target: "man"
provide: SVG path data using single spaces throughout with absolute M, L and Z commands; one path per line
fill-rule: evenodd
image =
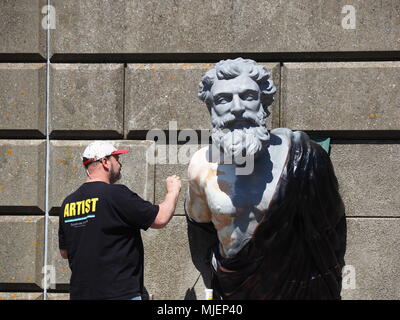
M 69 264 L 72 272 L 70 284 L 70 299 L 133 299 L 140 300 L 143 292 L 143 263 L 144 255 L 140 229 L 146 230 L 150 227 L 158 229 L 167 225 L 174 213 L 181 186 L 180 178 L 176 176 L 166 178 L 166 185 L 167 193 L 163 202 L 156 206 L 143 199 L 123 185 L 115 184 L 120 178 L 122 165 L 119 160 L 120 155 L 130 150 L 118 150 L 109 142 L 97 141 L 88 145 L 83 154 L 83 161 L 88 177 L 86 182 L 64 200 L 60 210 L 59 239 L 59 246 L 62 257 L 69 260 Z
M 344 265 L 346 227 L 343 203 L 339 194 L 337 180 L 328 154 L 304 133 L 283 128 L 275 129 L 270 132 L 266 129 L 267 108 L 272 102 L 276 90 L 267 70 L 253 61 L 239 58 L 234 60 L 221 61 L 212 69 L 207 72 L 200 83 L 199 98 L 206 103 L 211 115 L 212 129 L 212 146 L 202 148 L 193 155 L 188 168 L 189 186 L 186 207 L 191 241 L 195 243 L 195 236 L 216 239 L 212 252 L 213 289 L 222 299 L 340 299 L 341 270 Z M 193 259 L 199 266 L 199 256 Z M 207 262 L 210 257 L 204 256 L 203 260 Z M 243 167 L 251 168 L 244 172 Z

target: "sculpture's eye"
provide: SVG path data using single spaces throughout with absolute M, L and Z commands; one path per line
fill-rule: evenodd
M 232 100 L 232 96 L 226 95 L 219 95 L 214 98 L 215 105 L 216 104 L 223 104 L 228 103 Z
M 245 91 L 245 92 L 240 94 L 240 96 L 241 100 L 246 101 L 250 101 L 257 100 L 258 98 L 258 93 L 254 91 Z

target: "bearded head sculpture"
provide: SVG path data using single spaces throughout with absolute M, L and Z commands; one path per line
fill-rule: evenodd
M 239 59 L 221 61 L 204 75 L 200 84 L 199 98 L 205 102 L 210 112 L 212 125 L 212 145 L 203 147 L 193 155 L 188 168 L 189 185 L 185 206 L 187 216 L 189 237 L 195 264 L 212 286 L 217 297 L 228 300 L 243 299 L 340 299 L 341 285 L 341 270 L 345 264 L 344 257 L 346 246 L 346 221 L 345 212 L 333 166 L 328 154 L 304 132 L 281 128 L 268 131 L 266 121 L 276 88 L 271 80 L 271 75 L 265 68 L 254 61 Z
M 205 102 L 210 113 L 212 126 L 211 135 L 214 146 L 226 156 L 231 157 L 233 161 L 240 157 L 246 157 L 257 156 L 264 147 L 268 146 L 269 140 L 269 135 L 266 124 L 267 117 L 270 113 L 267 108 L 273 103 L 273 95 L 276 89 L 271 78 L 271 73 L 253 60 L 238 58 L 234 60 L 223 60 L 205 74 L 200 83 L 198 97 Z

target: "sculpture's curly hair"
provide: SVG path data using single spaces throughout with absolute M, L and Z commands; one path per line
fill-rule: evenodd
M 271 73 L 264 67 L 257 64 L 254 60 L 239 58 L 233 60 L 229 59 L 218 62 L 214 68 L 206 72 L 199 85 L 199 90 L 198 95 L 199 99 L 206 103 L 206 104 L 210 112 L 212 103 L 212 98 L 210 92 L 212 86 L 216 78 L 220 80 L 223 79 L 232 79 L 242 74 L 246 74 L 259 85 L 261 92 L 261 103 L 268 116 L 270 113 L 267 108 L 273 103 L 273 95 L 276 91 L 276 88 L 273 83 L 272 79 L 270 79 Z

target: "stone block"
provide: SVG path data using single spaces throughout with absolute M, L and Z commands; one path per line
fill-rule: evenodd
M 60 287 L 64 287 L 69 286 L 70 281 L 71 273 L 67 259 L 63 259 L 60 254 L 59 247 L 58 231 L 59 225 L 59 217 L 50 216 L 49 219 L 47 244 L 48 250 L 47 265 L 51 266 L 55 272 L 55 282 L 50 284 L 51 285 L 50 289 L 59 289 Z
M 346 212 L 346 216 L 360 216 L 377 217 L 400 216 L 400 199 L 397 188 L 394 188 L 400 179 L 400 144 L 395 144 L 375 143 L 372 141 L 361 143 L 337 144 L 331 144 L 331 159 L 334 166 L 336 175 L 339 181 L 340 191 L 345 204 Z
M 36 293 L 22 292 L 0 292 L 0 300 L 43 300 L 43 295 L 44 294 L 35 292 Z
M 70 298 L 69 293 L 48 293 L 47 296 L 47 300 L 70 300 Z
M 46 131 L 46 68 L 45 64 L 18 64 L 4 63 L 0 65 L 0 132 L 7 130 L 19 130 L 28 131 L 32 134 L 36 132 L 44 136 Z
M 400 45 L 400 32 L 399 28 L 400 4 L 394 0 L 386 0 L 379 4 L 372 0 L 366 0 L 361 3 L 352 3 L 344 0 L 336 1 L 322 0 L 318 1 L 308 0 L 299 2 L 295 0 L 283 1 L 264 0 L 255 2 L 250 0 L 237 2 L 233 7 L 234 11 L 238 15 L 234 22 L 233 31 L 235 35 L 235 46 L 230 47 L 248 52 L 314 52 L 373 51 L 396 50 Z M 346 29 L 345 24 L 354 12 L 355 25 L 353 29 Z M 348 5 L 352 6 L 349 13 Z
M 398 249 L 400 245 L 400 240 L 398 236 L 400 229 L 400 219 L 396 218 L 348 218 L 348 232 L 347 249 L 345 260 L 347 266 L 352 266 L 345 275 L 344 279 L 347 284 L 342 288 L 342 298 L 346 300 L 398 300 L 400 297 L 400 282 L 399 278 L 400 268 Z
M 45 209 L 45 140 L 0 140 L 0 175 L 2 178 L 0 184 L 0 212 L 7 213 L 42 213 Z
M 77 189 L 86 179 L 86 173 L 82 164 L 81 155 L 88 144 L 93 141 L 89 141 L 51 140 L 50 167 L 49 192 L 49 205 L 53 212 L 61 205 L 64 198 Z M 155 142 L 149 141 L 140 141 L 120 140 L 118 141 L 110 141 L 118 148 L 129 148 L 131 151 L 127 154 L 121 155 L 120 160 L 122 164 L 122 178 L 118 183 L 125 185 L 142 197 L 150 202 L 154 201 L 154 165 L 148 160 L 147 149 Z
M 233 1 L 229 0 L 215 1 L 180 0 L 122 1 L 71 1 L 56 0 L 52 1 L 57 11 L 57 27 L 52 34 L 52 43 L 53 53 L 194 53 L 299 52 L 378 51 L 400 50 L 400 30 L 399 26 L 400 6 L 398 0 L 385 0 L 381 2 L 370 0 L 352 4 L 352 11 L 348 12 L 345 6 L 350 4 L 345 1 L 315 0 L 297 1 L 283 1 L 263 0 L 255 2 L 251 0 Z M 355 23 L 353 29 L 348 29 L 346 23 L 353 12 Z
M 0 54 L 5 53 L 13 54 L 18 53 L 41 54 L 44 58 L 46 55 L 46 35 L 47 31 L 42 27 L 42 20 L 45 16 L 42 12 L 42 8 L 47 5 L 47 0 L 4 0 L 0 2 Z
M 142 233 L 144 245 L 145 259 L 144 282 L 145 287 L 148 293 L 153 296 L 153 300 L 183 300 L 204 299 L 204 291 L 205 287 L 199 271 L 197 271 L 192 261 L 188 239 L 186 218 L 174 216 L 165 228 L 157 230 L 155 229 L 150 229 Z
M 342 63 L 285 63 L 282 70 L 282 81 L 281 126 L 298 130 L 400 130 L 400 115 L 398 111 L 400 103 L 399 89 L 400 85 L 400 62 L 344 62 Z
M 29 285 L 35 288 L 42 287 L 42 280 L 43 276 L 42 271 L 43 263 L 44 241 L 44 218 L 35 216 L 0 216 L 0 228 L 1 232 L 0 245 L 0 287 L 3 284 L 15 284 L 15 286 L 22 284 Z
M 92 137 L 99 137 L 99 131 L 101 131 L 103 136 L 117 137 L 123 135 L 123 89 L 124 69 L 123 64 L 52 64 L 51 66 L 50 109 L 51 118 L 50 121 L 50 131 L 54 136 L 57 132 L 62 131 L 64 135 L 74 135 L 78 137 L 88 136 L 92 130 L 98 133 L 92 133 Z
M 210 116 L 205 104 L 197 98 L 199 84 L 204 73 L 214 66 L 211 64 L 127 64 L 125 88 L 126 93 L 125 102 L 125 134 L 137 130 L 149 130 L 153 129 L 172 130 L 190 129 L 195 130 L 208 130 L 211 126 Z M 271 112 L 268 124 L 269 128 L 278 126 L 279 112 L 279 92 L 275 96 L 275 102 L 268 108 Z M 280 83 L 280 65 L 276 63 L 265 63 L 264 65 L 272 74 L 275 86 L 279 89 Z M 168 123 L 174 121 L 176 123 Z
M 210 2 L 201 7 L 202 14 L 198 14 L 199 4 L 195 1 L 150 1 L 140 2 L 131 0 L 120 2 L 99 1 L 95 3 L 69 2 L 55 0 L 53 2 L 58 14 L 58 28 L 53 32 L 52 43 L 53 53 L 117 53 L 190 52 L 230 51 L 234 47 L 231 39 L 224 38 L 235 35 L 232 29 L 233 22 L 229 17 L 226 0 L 216 6 Z M 217 33 L 216 37 L 211 35 Z

